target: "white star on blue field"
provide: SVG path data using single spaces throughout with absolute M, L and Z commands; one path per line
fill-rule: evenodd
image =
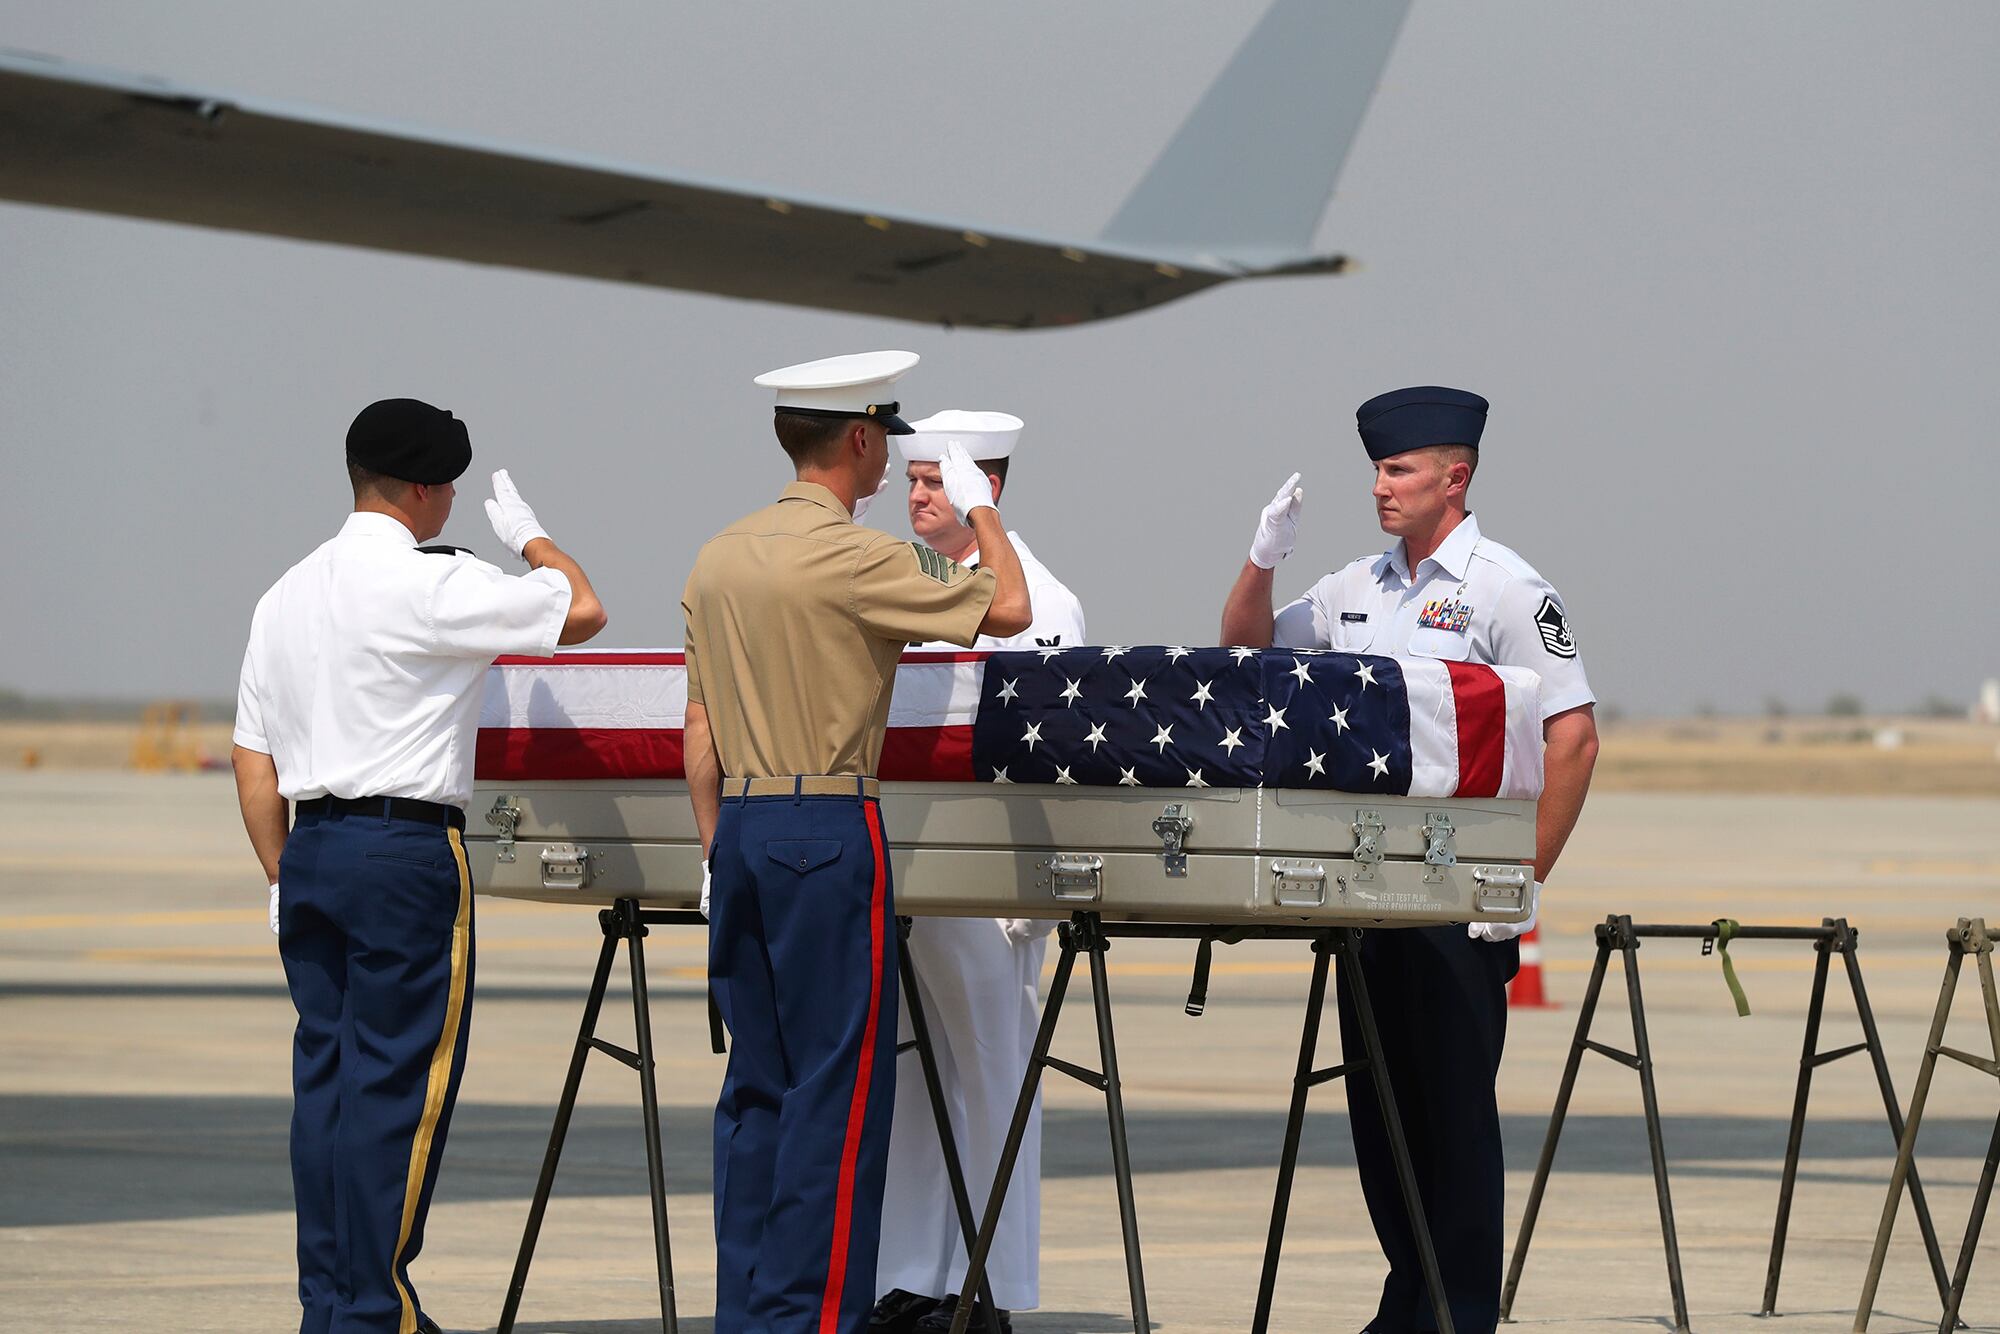
M 974 772 L 982 780 L 1000 782 L 1198 788 L 1262 786 L 1323 788 L 1361 792 L 1406 793 L 1411 772 L 1409 704 L 1400 669 L 1393 660 L 1324 652 L 1120 646 L 997 652 L 989 657 L 974 732 Z

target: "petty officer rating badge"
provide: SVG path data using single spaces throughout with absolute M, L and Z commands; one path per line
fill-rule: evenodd
M 1418 629 L 1436 629 L 1463 634 L 1469 624 L 1474 609 L 1457 597 L 1444 599 L 1435 599 L 1426 603 L 1422 609 L 1418 621 Z

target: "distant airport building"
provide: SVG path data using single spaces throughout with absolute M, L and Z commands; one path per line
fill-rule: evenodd
M 1974 721 L 1992 724 L 2000 724 L 2000 678 L 1988 678 L 1981 687 L 1977 699 L 1971 711 L 1971 715 Z

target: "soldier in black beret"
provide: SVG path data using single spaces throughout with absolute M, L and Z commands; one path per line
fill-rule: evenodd
M 303 1332 L 438 1329 L 419 1302 L 408 1268 L 418 1253 L 465 1059 L 474 954 L 471 881 L 462 841 L 481 695 L 486 669 L 499 653 L 545 654 L 596 635 L 606 616 L 579 564 L 551 541 L 502 469 L 485 509 L 500 540 L 532 569 L 513 575 L 457 549 L 420 547 L 442 530 L 472 453 L 466 426 L 449 412 L 413 399 L 388 399 L 363 409 L 345 436 L 354 508 L 339 531 L 284 574 L 257 605 L 241 675 L 232 757 L 244 825 L 270 885 L 270 915 L 296 1011 L 291 1149 Z

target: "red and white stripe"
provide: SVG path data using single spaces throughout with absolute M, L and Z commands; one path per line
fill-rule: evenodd
M 1494 797 L 1532 799 L 1539 795 L 1543 779 L 1539 676 L 1531 670 L 1419 658 L 1396 659 L 1403 674 L 1411 710 L 1412 796 Z
M 554 658 L 500 658 L 488 674 L 477 745 L 476 775 L 484 781 L 683 778 L 683 733 L 687 705 L 685 659 L 678 650 L 563 653 Z M 1399 658 L 1411 705 L 1412 796 L 1534 798 L 1543 782 L 1538 677 L 1527 669 Z M 890 781 L 973 782 L 972 744 L 985 667 L 981 652 L 916 652 L 905 654 L 898 668 L 879 776 Z

